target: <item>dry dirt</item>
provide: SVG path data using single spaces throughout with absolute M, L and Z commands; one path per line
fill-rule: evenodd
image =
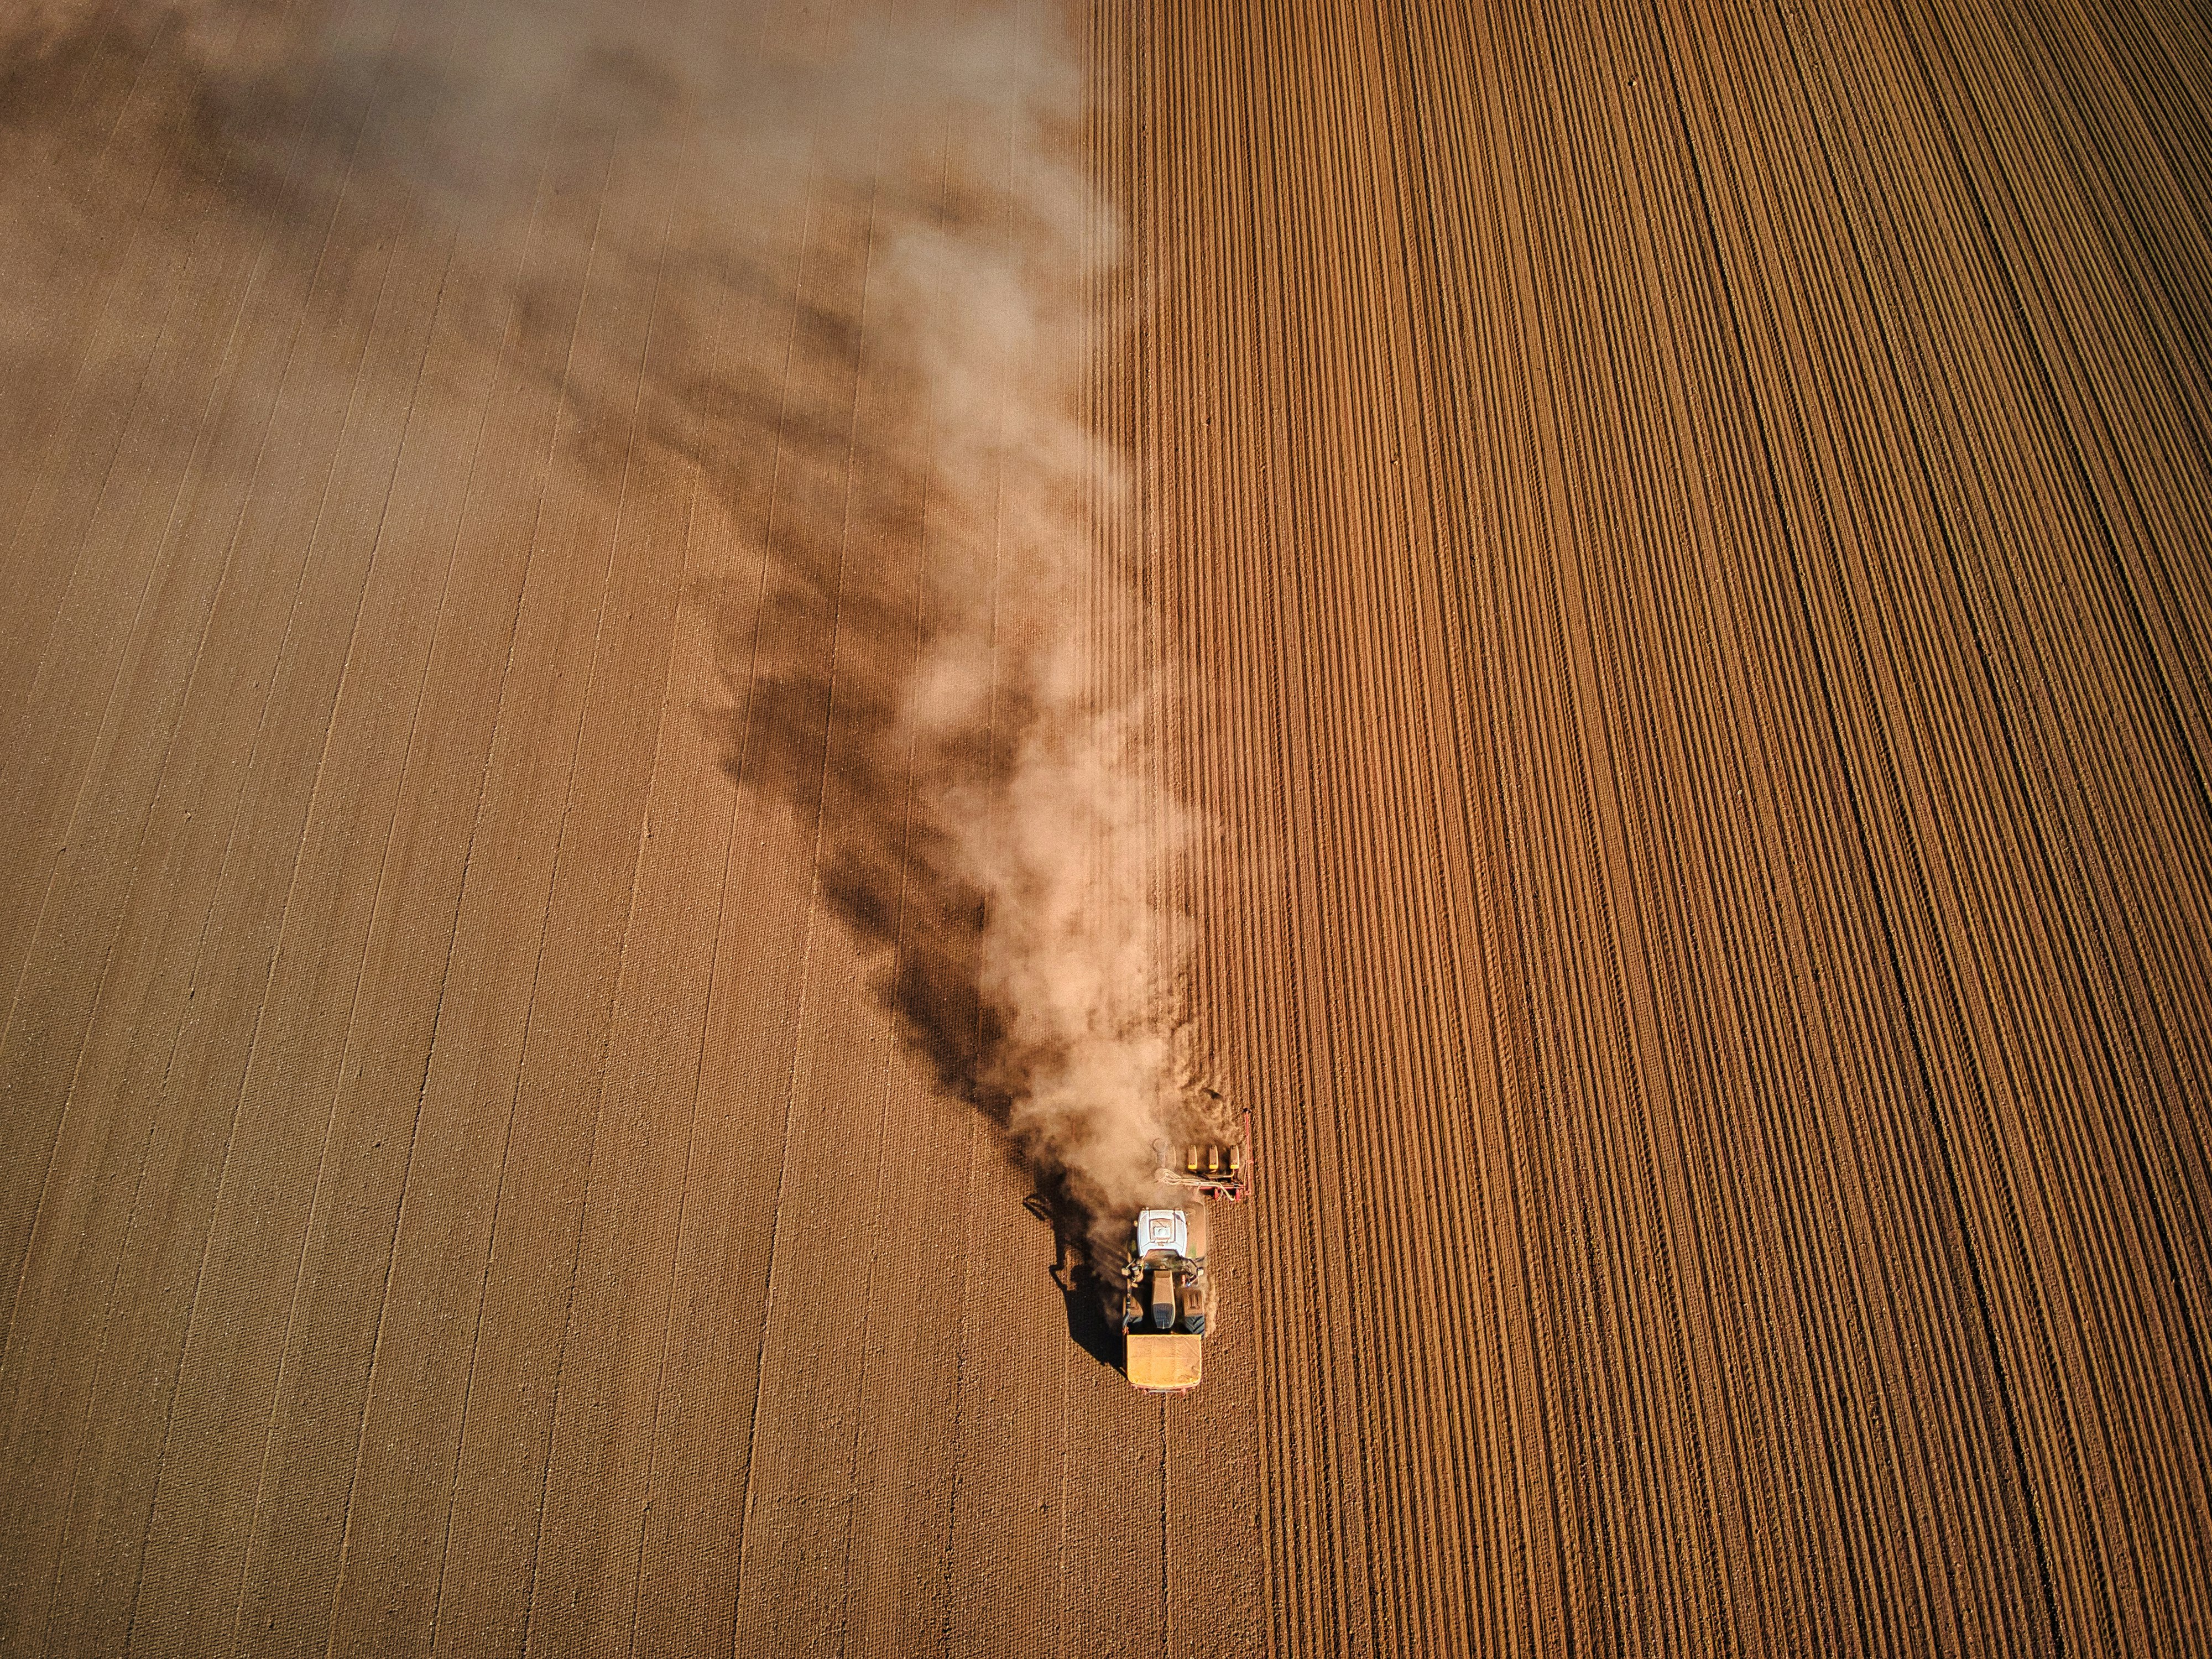
M 2212 33 L 2190 4 L 1097 2 L 1065 34 L 1029 0 L 965 26 L 1060 58 L 1084 100 L 1026 120 L 1018 64 L 876 82 L 834 73 L 840 18 L 811 5 L 38 0 L 0 28 L 0 1653 L 2184 1654 L 2212 1645 L 2212 1174 L 2204 1139 L 2212 1088 Z M 970 284 L 897 286 L 902 225 L 1018 268 L 1062 210 L 1042 330 L 978 370 L 977 421 L 1016 410 L 1058 351 L 1122 466 L 1085 473 L 1093 583 L 1069 617 L 1102 704 L 1145 710 L 1148 821 L 1196 1064 L 1256 1115 L 1257 1194 L 1215 1233 L 1228 1307 L 1195 1397 L 1136 1397 L 1061 1290 L 987 1087 L 974 895 L 944 880 L 895 708 L 934 617 L 977 599 L 946 572 L 957 434 L 917 402 Z M 1050 495 L 1017 443 L 992 490 Z M 1057 155 L 1097 191 L 1040 196 Z

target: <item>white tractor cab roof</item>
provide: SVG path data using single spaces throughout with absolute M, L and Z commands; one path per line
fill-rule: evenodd
M 1139 1255 L 1149 1256 L 1156 1253 L 1168 1253 L 1178 1256 L 1189 1256 L 1188 1221 L 1184 1212 L 1175 1209 L 1146 1209 L 1139 1212 L 1135 1227 Z

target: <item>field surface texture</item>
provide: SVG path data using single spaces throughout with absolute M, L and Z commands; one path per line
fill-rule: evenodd
M 0 1654 L 2185 1655 L 2212 1635 L 2212 32 L 2200 7 L 1924 0 L 811 4 L 797 0 L 41 0 L 0 26 Z M 1080 1279 L 1081 1163 L 1037 1116 L 1125 982 L 1175 1036 L 1178 1073 L 1254 1113 L 1255 1195 L 1213 1223 L 1219 1307 L 1200 1392 L 1168 1403 L 1132 1391 Z

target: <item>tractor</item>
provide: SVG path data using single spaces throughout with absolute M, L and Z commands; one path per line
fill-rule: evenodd
M 1132 1385 L 1146 1392 L 1182 1393 L 1196 1387 L 1202 1378 L 1202 1340 L 1216 1302 L 1207 1268 L 1210 1202 L 1239 1203 L 1246 1194 L 1245 1164 L 1250 1129 L 1249 1111 L 1235 1132 L 1175 1143 L 1157 1143 L 1156 1203 L 1137 1212 L 1118 1285 L 1108 1280 L 1109 1316 L 1124 1332 L 1126 1372 Z

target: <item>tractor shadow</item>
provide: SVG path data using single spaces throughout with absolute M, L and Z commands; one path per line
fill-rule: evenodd
M 1054 1228 L 1054 1259 L 1050 1274 L 1064 1297 L 1069 1340 L 1101 1365 L 1126 1376 L 1125 1345 L 1123 1334 L 1106 1315 L 1103 1293 L 1109 1285 L 1099 1274 L 1084 1243 L 1091 1223 L 1088 1212 L 1054 1200 L 1040 1191 L 1024 1200 L 1024 1209 Z

